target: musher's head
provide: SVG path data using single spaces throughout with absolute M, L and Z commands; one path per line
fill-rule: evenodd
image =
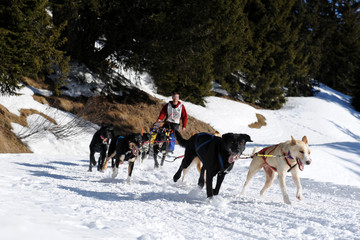
M 173 93 L 172 97 L 173 103 L 175 103 L 176 104 L 179 100 L 179 93 Z

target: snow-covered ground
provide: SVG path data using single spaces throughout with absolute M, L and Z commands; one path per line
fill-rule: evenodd
M 264 175 L 261 171 L 251 180 L 246 196 L 239 195 L 246 176 L 250 160 L 244 159 L 237 161 L 233 170 L 226 176 L 219 195 L 208 201 L 204 190 L 199 190 L 196 185 L 198 174 L 194 167 L 186 177 L 186 182 L 173 183 L 172 178 L 181 161 L 165 162 L 163 169 L 154 170 L 152 157 L 142 164 L 136 163 L 131 184 L 126 183 L 127 164 L 121 165 L 118 177 L 112 180 L 110 168 L 105 173 L 88 171 L 88 148 L 94 129 L 67 140 L 58 140 L 50 134 L 26 139 L 34 154 L 0 154 L 0 233 L 1 239 L 137 239 L 142 240 L 165 239 L 347 239 L 360 239 L 360 114 L 351 108 L 349 97 L 321 85 L 317 96 L 290 98 L 281 110 L 275 111 L 255 109 L 247 105 L 215 97 L 207 97 L 206 108 L 184 102 L 189 114 L 210 124 L 222 133 L 233 132 L 249 134 L 254 142 L 247 145 L 246 153 L 251 153 L 255 146 L 261 147 L 289 140 L 292 135 L 299 140 L 306 134 L 310 143 L 312 162 L 300 175 L 305 199 L 300 201 L 295 198 L 296 189 L 289 174 L 286 180 L 292 205 L 284 205 L 277 179 L 262 199 L 258 194 L 264 183 Z M 17 115 L 20 108 L 32 108 L 45 111 L 58 121 L 69 121 L 73 116 L 65 112 L 57 111 L 32 100 L 33 89 L 24 88 L 20 97 L 0 97 L 0 103 Z M 165 101 L 170 98 L 155 94 L 148 78 L 142 77 L 138 83 L 138 87 Z M 266 117 L 267 126 L 257 129 L 250 129 L 248 125 L 256 120 L 255 113 L 260 113 Z M 182 155 L 185 150 L 177 145 L 175 155 Z M 21 131 L 21 126 L 13 124 L 15 133 Z M 31 116 L 27 119 L 30 123 L 39 117 Z

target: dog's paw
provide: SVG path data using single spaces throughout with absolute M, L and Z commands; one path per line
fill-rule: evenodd
M 303 200 L 303 198 L 302 194 L 297 194 L 297 196 L 296 196 L 298 200 Z
M 289 199 L 287 198 L 286 200 L 284 197 L 284 203 L 290 205 L 291 205 L 291 203 Z
M 236 196 L 245 196 L 246 194 L 245 193 L 245 189 L 241 189 L 243 190 Z
M 302 191 L 300 188 L 297 192 L 296 197 L 298 200 L 302 200 L 303 198 Z
M 181 176 L 181 172 L 179 173 L 177 172 L 173 177 L 173 181 L 175 182 L 179 181 L 178 180 Z
M 114 167 L 116 168 L 113 168 L 112 178 L 115 178 L 118 174 L 118 168 Z
M 209 197 L 207 197 L 206 201 L 207 199 L 207 203 L 211 204 L 213 201 L 213 196 Z

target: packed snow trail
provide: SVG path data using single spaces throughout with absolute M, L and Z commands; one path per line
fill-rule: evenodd
M 111 179 L 111 168 L 104 172 L 88 172 L 89 144 L 96 128 L 90 127 L 79 136 L 69 139 L 57 139 L 53 134 L 46 132 L 40 136 L 31 136 L 23 140 L 35 154 L 0 154 L 0 233 L 1 239 L 11 240 L 72 239 L 135 239 L 144 240 L 167 239 L 360 239 L 360 151 L 360 113 L 350 107 L 351 98 L 320 84 L 318 93 L 313 97 L 288 98 L 283 108 L 276 111 L 255 109 L 245 104 L 215 97 L 206 98 L 207 106 L 203 107 L 184 102 L 190 115 L 207 122 L 222 133 L 231 132 L 249 134 L 254 142 L 248 145 L 244 153 L 250 154 L 254 147 L 264 147 L 288 140 L 293 136 L 300 140 L 306 134 L 310 144 L 312 162 L 300 175 L 305 200 L 299 201 L 295 198 L 296 190 L 289 174 L 286 183 L 292 205 L 284 205 L 277 179 L 262 199 L 259 194 L 265 180 L 263 172 L 257 173 L 250 183 L 246 196 L 239 196 L 250 163 L 249 159 L 236 161 L 234 168 L 225 178 L 219 194 L 210 201 L 206 200 L 206 192 L 197 188 L 198 174 L 194 168 L 187 174 L 186 182 L 173 183 L 172 178 L 181 161 L 166 164 L 162 169 L 155 170 L 151 158 L 142 165 L 136 163 L 131 184 L 126 184 L 127 164 L 121 165 L 117 179 Z M 64 124 L 75 116 L 39 103 L 33 99 L 34 89 L 23 88 L 18 96 L 0 96 L 0 103 L 11 112 L 18 115 L 21 108 L 35 109 L 46 113 L 57 121 Z M 252 129 L 247 126 L 256 120 L 255 113 L 261 113 L 266 119 L 267 125 L 259 129 Z M 32 114 L 27 119 L 30 128 L 36 126 L 37 114 Z M 12 122 L 15 134 L 25 128 Z M 184 149 L 176 147 L 175 156 L 183 155 Z M 149 93 L 164 100 L 169 99 L 155 94 L 150 89 Z
M 360 224 L 358 220 L 360 215 L 360 188 L 320 182 L 308 179 L 301 179 L 304 189 L 304 201 L 298 201 L 295 197 L 296 189 L 289 175 L 286 180 L 292 205 L 283 204 L 280 189 L 276 181 L 262 199 L 258 194 L 264 182 L 264 174 L 260 172 L 256 175 L 249 186 L 246 196 L 239 196 L 248 168 L 249 160 L 237 161 L 233 170 L 226 176 L 219 195 L 210 201 L 206 199 L 205 189 L 199 190 L 196 185 L 198 174 L 194 167 L 186 177 L 186 183 L 173 183 L 172 178 L 180 162 L 168 163 L 160 170 L 153 169 L 153 160 L 149 159 L 141 165 L 136 163 L 131 184 L 126 183 L 127 162 L 122 165 L 117 178 L 111 179 L 111 168 L 104 172 L 87 172 L 88 159 L 68 156 L 47 156 L 32 154 L 2 154 L 0 158 L 2 168 L 0 185 L 2 190 L 0 194 L 1 220 L 0 234 L 5 232 L 5 239 L 48 239 L 49 235 L 57 239 L 68 237 L 75 239 L 247 239 L 360 239 Z M 181 154 L 183 150 L 179 146 L 176 153 Z M 8 226 L 14 231 L 8 231 Z

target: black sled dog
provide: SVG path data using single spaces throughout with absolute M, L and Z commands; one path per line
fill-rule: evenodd
M 220 188 L 225 176 L 233 167 L 235 159 L 239 157 L 245 149 L 246 145 L 246 142 L 252 142 L 252 141 L 249 135 L 245 134 L 225 133 L 221 138 L 208 133 L 200 133 L 193 135 L 190 139 L 185 140 L 178 131 L 175 131 L 176 139 L 181 146 L 185 147 L 185 155 L 179 168 L 175 175 L 172 177 L 175 183 L 181 176 L 182 171 L 188 167 L 195 158 L 199 158 L 203 165 L 202 167 L 198 184 L 201 189 L 204 185 L 204 173 L 206 170 L 206 185 L 207 197 L 210 198 L 214 195 L 218 195 Z M 213 189 L 213 179 L 217 174 L 217 181 L 215 189 Z
M 150 133 L 143 133 L 141 139 L 142 137 L 141 144 L 141 145 L 139 149 L 139 153 L 137 157 L 137 158 L 141 164 L 142 163 L 148 159 L 150 154 L 151 144 L 150 145 L 151 137 Z
M 90 150 L 90 160 L 89 169 L 90 173 L 92 171 L 92 167 L 97 165 L 97 169 L 100 170 L 103 166 L 106 155 L 106 153 L 108 149 L 110 141 L 113 137 L 113 127 L 112 125 L 102 124 L 101 128 L 95 133 L 93 137 L 89 146 Z M 96 163 L 95 156 L 96 151 L 100 153 L 98 163 Z
M 164 127 L 161 127 L 157 132 L 157 133 L 153 146 L 153 152 L 154 164 L 154 168 L 159 168 L 159 163 L 157 159 L 159 151 L 161 154 L 162 152 L 162 155 L 160 165 L 162 167 L 164 163 L 166 156 L 168 152 L 168 148 L 170 141 L 170 135 L 172 130 L 168 128 Z

